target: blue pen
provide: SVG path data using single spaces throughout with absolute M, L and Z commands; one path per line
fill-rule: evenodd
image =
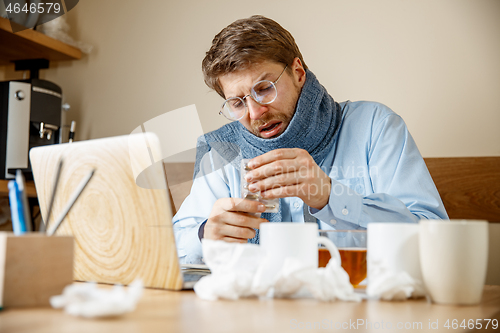
M 27 232 L 26 223 L 25 224 L 23 202 L 21 196 L 21 192 L 19 191 L 18 184 L 14 181 L 9 181 L 8 185 L 9 191 L 9 199 L 10 203 L 11 215 L 12 222 L 14 234 L 17 236 L 21 235 Z
M 25 179 L 21 171 L 21 170 L 18 169 L 16 173 L 15 181 L 16 181 L 18 189 L 19 194 L 18 198 L 21 200 L 22 204 L 24 223 L 27 232 L 31 232 L 32 230 L 30 210 L 30 207 L 28 202 L 26 190 Z

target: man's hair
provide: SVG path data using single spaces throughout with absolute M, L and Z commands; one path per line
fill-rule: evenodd
M 202 68 L 204 76 L 204 80 L 208 87 L 215 90 L 220 96 L 225 97 L 219 82 L 219 77 L 226 74 L 237 71 L 247 69 L 250 65 L 264 61 L 272 61 L 288 65 L 289 72 L 294 59 L 298 56 L 304 69 L 308 69 L 306 65 L 292 35 L 285 29 L 275 21 L 260 15 L 254 15 L 249 18 L 237 20 L 225 28 L 216 35 L 212 41 L 212 45 L 202 62 Z

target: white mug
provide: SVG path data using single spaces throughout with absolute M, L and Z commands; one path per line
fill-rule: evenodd
M 407 279 L 404 277 L 407 273 L 413 280 L 410 291 L 412 297 L 421 297 L 425 295 L 420 267 L 419 252 L 418 245 L 419 225 L 412 223 L 369 223 L 367 227 L 367 278 L 368 282 L 367 295 L 375 297 L 382 297 L 382 286 L 388 284 L 395 284 L 397 280 Z
M 486 275 L 488 255 L 488 221 L 456 220 L 447 221 L 437 220 L 422 220 L 420 224 L 420 233 L 419 237 L 421 266 L 424 282 L 432 300 L 436 303 L 462 305 L 472 305 L 480 302 L 483 291 Z
M 369 223 L 367 227 L 367 249 L 368 279 L 373 279 L 379 270 L 372 266 L 379 266 L 385 270 L 389 270 L 394 273 L 406 272 L 413 278 L 422 282 L 418 248 L 418 243 L 419 225 L 411 223 Z
M 318 234 L 318 227 L 316 223 L 304 223 L 279 222 L 275 223 L 262 223 L 260 226 L 260 245 L 266 252 L 268 263 L 268 274 L 272 274 L 273 278 L 280 271 L 286 258 L 292 258 L 300 260 L 305 267 L 318 268 L 318 244 L 322 244 L 329 250 L 331 257 L 336 259 L 339 266 L 341 261 L 339 252 L 335 245 L 329 239 Z

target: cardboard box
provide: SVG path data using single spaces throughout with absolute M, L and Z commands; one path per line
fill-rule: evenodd
M 50 237 L 39 233 L 30 233 L 20 236 L 16 236 L 12 233 L 6 232 L 0 232 L 0 307 L 43 306 L 49 306 L 49 297 L 61 294 L 65 286 L 73 283 L 73 264 L 74 238 L 70 236 L 54 236 Z

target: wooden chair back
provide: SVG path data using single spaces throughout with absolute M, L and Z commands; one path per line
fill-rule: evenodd
M 424 159 L 440 195 L 450 219 L 480 219 L 487 220 L 491 222 L 500 222 L 500 157 L 462 157 L 458 158 L 426 158 Z

